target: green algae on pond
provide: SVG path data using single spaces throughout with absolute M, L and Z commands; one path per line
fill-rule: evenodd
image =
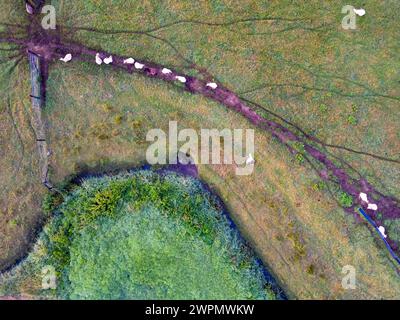
M 283 297 L 276 290 L 276 286 L 226 215 L 221 201 L 204 187 L 199 180 L 169 172 L 156 172 L 149 170 L 140 170 L 112 177 L 94 177 L 86 179 L 74 190 L 56 210 L 56 215 L 45 228 L 41 237 L 41 259 L 36 259 L 41 266 L 53 266 L 57 274 L 57 289 L 53 292 L 58 298 L 69 299 L 274 299 Z

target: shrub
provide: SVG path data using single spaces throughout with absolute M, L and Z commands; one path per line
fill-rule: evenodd
M 326 113 L 328 110 L 328 106 L 325 104 L 320 104 L 319 107 L 320 112 L 322 113 Z
M 340 205 L 347 208 L 352 206 L 353 204 L 353 200 L 352 196 L 344 192 L 341 192 L 339 197 L 339 201 Z
M 303 164 L 305 160 L 305 159 L 302 153 L 297 153 L 295 157 L 297 163 L 299 164 Z
M 42 208 L 45 214 L 49 215 L 56 210 L 59 205 L 63 202 L 63 198 L 61 194 L 57 193 L 49 193 L 45 195 L 42 205 Z
M 114 117 L 114 121 L 116 125 L 117 124 L 118 125 L 122 123 L 123 117 L 122 115 L 117 115 Z
M 352 125 L 356 125 L 358 121 L 357 122 L 357 118 L 353 115 L 349 115 L 347 118 L 347 122 Z

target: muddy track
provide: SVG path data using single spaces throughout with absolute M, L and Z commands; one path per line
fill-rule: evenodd
M 125 64 L 124 61 L 127 57 L 115 55 L 111 52 L 100 51 L 75 43 L 72 42 L 68 43 L 58 44 L 53 46 L 56 58 L 60 58 L 70 52 L 76 60 L 94 63 L 96 54 L 102 59 L 113 56 L 112 68 L 121 69 L 130 73 L 138 73 L 145 76 L 158 79 L 180 87 L 180 88 L 193 94 L 198 94 L 213 100 L 239 113 L 245 117 L 256 126 L 271 133 L 274 137 L 287 147 L 290 153 L 295 154 L 299 152 L 293 148 L 291 142 L 299 142 L 303 144 L 306 155 L 320 166 L 319 175 L 323 180 L 328 180 L 337 183 L 343 191 L 347 193 L 353 197 L 353 204 L 361 206 L 365 210 L 371 214 L 375 213 L 368 209 L 367 206 L 359 197 L 360 192 L 367 193 L 370 199 L 376 203 L 382 215 L 381 221 L 374 216 L 370 216 L 378 225 L 382 225 L 384 219 L 391 219 L 400 217 L 400 206 L 397 200 L 392 197 L 383 195 L 370 184 L 363 177 L 357 178 L 353 178 L 343 169 L 336 164 L 318 148 L 318 140 L 311 136 L 301 136 L 280 124 L 271 120 L 266 119 L 253 110 L 248 103 L 241 99 L 238 95 L 220 83 L 216 89 L 209 88 L 206 81 L 179 72 L 174 70 L 167 74 L 163 73 L 163 69 L 168 67 L 149 61 L 140 60 L 139 62 L 145 66 L 141 69 L 136 69 L 135 66 Z M 187 81 L 183 84 L 179 84 L 176 77 L 184 77 Z M 388 241 L 394 250 L 397 250 L 397 245 L 389 239 Z M 353 212 L 354 207 L 347 211 Z
M 331 182 L 353 198 L 353 206 L 344 210 L 358 217 L 354 212 L 355 207 L 362 207 L 375 224 L 382 225 L 384 220 L 400 218 L 400 204 L 398 199 L 383 194 L 358 173 L 356 177 L 352 177 L 347 171 L 351 166 L 343 160 L 327 151 L 327 147 L 341 149 L 375 157 L 381 160 L 400 163 L 396 160 L 389 159 L 344 147 L 327 144 L 306 133 L 300 128 L 281 118 L 291 129 L 280 123 L 265 117 L 256 112 L 254 108 L 268 110 L 257 104 L 240 96 L 221 83 L 216 82 L 217 88 L 209 87 L 209 82 L 151 61 L 138 60 L 142 67 L 138 68 L 131 64 L 124 63 L 124 60 L 131 57 L 115 55 L 111 52 L 99 50 L 68 40 L 61 41 L 59 36 L 44 33 L 32 17 L 29 29 L 29 37 L 25 39 L 7 35 L 4 39 L 0 33 L 0 42 L 12 43 L 27 50 L 30 58 L 37 57 L 38 61 L 31 63 L 31 68 L 39 63 L 47 66 L 68 54 L 72 54 L 73 61 L 80 61 L 95 64 L 96 55 L 103 60 L 109 56 L 113 57 L 112 64 L 100 67 L 119 69 L 129 73 L 135 73 L 169 83 L 185 91 L 203 96 L 217 102 L 247 118 L 252 124 L 269 133 L 285 146 L 291 154 L 301 153 L 312 168 L 322 180 Z M 47 72 L 43 73 L 43 68 L 38 68 L 41 73 L 41 88 L 39 92 L 33 87 L 32 102 L 33 110 L 39 120 L 38 124 L 40 137 L 38 142 L 42 163 L 42 182 L 49 187 L 53 188 L 47 177 L 48 171 L 47 147 L 43 122 L 39 116 L 41 110 L 44 106 L 46 76 Z M 369 200 L 377 205 L 382 217 L 379 219 L 373 210 L 368 209 L 368 205 L 359 198 L 360 192 L 368 194 Z M 389 238 L 387 240 L 393 250 L 398 251 L 398 245 Z M 202 73 L 209 78 L 213 78 L 204 68 Z M 300 151 L 293 146 L 300 143 L 303 149 Z M 96 31 L 89 29 L 86 31 Z

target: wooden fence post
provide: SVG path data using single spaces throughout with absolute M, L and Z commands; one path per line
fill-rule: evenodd
M 42 111 L 45 105 L 45 99 L 43 89 L 43 82 L 41 70 L 42 70 L 42 63 L 45 63 L 39 56 L 31 52 L 28 52 L 29 57 L 29 61 L 31 81 L 31 93 L 32 113 L 32 123 L 36 136 L 36 141 L 39 153 L 39 158 L 41 178 L 42 183 L 49 189 L 52 190 L 53 186 L 49 181 L 48 177 L 49 165 L 49 152 L 46 140 L 46 133 L 45 122 L 43 118 Z

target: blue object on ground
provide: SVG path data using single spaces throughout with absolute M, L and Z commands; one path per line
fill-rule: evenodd
M 400 264 L 400 258 L 396 255 L 387 241 L 380 231 L 378 227 L 375 223 L 365 212 L 362 208 L 359 208 L 360 213 L 364 216 L 369 223 L 375 228 L 378 233 L 380 237 L 384 242 L 388 250 L 393 258 Z

